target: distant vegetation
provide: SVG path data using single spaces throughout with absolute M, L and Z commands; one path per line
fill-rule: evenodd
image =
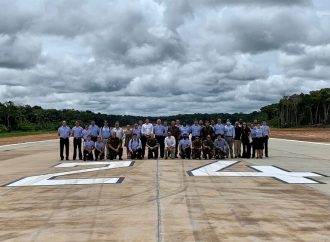
M 313 91 L 308 94 L 297 94 L 282 98 L 278 103 L 262 107 L 259 112 L 253 112 L 249 114 L 240 113 L 230 114 L 223 113 L 207 114 L 184 114 L 172 116 L 166 116 L 160 117 L 163 120 L 172 120 L 179 119 L 188 123 L 192 123 L 194 119 L 211 120 L 216 120 L 218 118 L 226 119 L 228 118 L 234 121 L 240 118 L 247 122 L 251 122 L 256 119 L 259 120 L 266 120 L 272 127 L 289 127 L 310 126 L 315 125 L 319 126 L 329 124 L 330 94 L 330 88 L 326 88 L 318 91 Z M 52 131 L 56 130 L 62 120 L 66 120 L 69 125 L 73 125 L 74 121 L 78 120 L 83 124 L 88 124 L 90 120 L 94 119 L 98 125 L 102 125 L 104 120 L 108 120 L 112 126 L 117 119 L 122 126 L 128 124 L 132 124 L 140 119 L 144 119 L 146 117 L 125 115 L 112 115 L 90 112 L 92 111 L 80 111 L 68 109 L 61 110 L 51 109 L 44 109 L 39 106 L 32 106 L 27 105 L 23 106 L 17 105 L 9 101 L 10 102 L 0 103 L 0 133 L 15 131 Z M 158 117 L 149 117 L 151 121 L 155 121 Z

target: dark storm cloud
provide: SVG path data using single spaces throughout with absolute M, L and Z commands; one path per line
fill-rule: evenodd
M 305 0 L 253 0 L 249 1 L 209 0 L 204 1 L 194 0 L 171 1 L 151 0 L 134 0 L 130 1 L 108 0 L 89 1 L 85 0 L 58 1 L 46 0 L 21 0 L 11 1 L 1 1 L 0 17 L 0 101 L 11 100 L 24 104 L 39 105 L 49 108 L 72 108 L 107 113 L 151 115 L 164 115 L 181 113 L 208 112 L 236 112 L 256 110 L 262 106 L 276 101 L 284 95 L 330 86 L 329 60 L 330 32 L 328 28 L 330 21 L 328 17 L 330 10 L 314 2 Z

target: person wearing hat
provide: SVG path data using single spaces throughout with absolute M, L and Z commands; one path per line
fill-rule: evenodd
M 188 134 L 183 134 L 183 138 L 180 140 L 179 145 L 179 155 L 180 155 L 182 159 L 186 159 L 186 158 L 190 159 L 191 157 L 191 141 L 189 139 Z
M 207 135 L 205 140 L 203 142 L 203 157 L 206 159 L 212 159 L 213 156 L 214 146 L 211 135 Z
M 131 157 L 131 159 L 142 159 L 142 145 L 141 141 L 136 133 L 133 133 L 132 138 L 129 142 L 128 147 L 130 151 Z
M 157 159 L 158 157 L 158 149 L 159 145 L 157 139 L 156 139 L 154 134 L 152 133 L 149 135 L 147 135 L 147 139 L 146 146 L 148 150 L 148 159 Z
M 222 137 L 219 133 L 217 137 L 217 138 L 214 142 L 215 158 L 218 159 L 223 159 L 227 156 L 228 144 Z
M 65 146 L 66 154 L 66 160 L 69 160 L 69 139 L 71 131 L 70 127 L 68 127 L 66 121 L 62 121 L 62 126 L 58 128 L 58 135 L 60 139 L 60 157 L 62 161 L 64 158 L 63 152 Z
M 84 157 L 84 161 L 89 160 L 94 160 L 93 155 L 93 151 L 95 147 L 95 145 L 94 141 L 91 140 L 91 135 L 88 135 L 87 138 L 84 143 L 84 148 L 83 153 Z
M 165 147 L 165 159 L 169 158 L 168 157 L 168 153 L 172 154 L 171 155 L 171 158 L 174 159 L 175 157 L 176 144 L 176 140 L 174 136 L 173 137 L 170 131 L 169 131 L 167 136 L 164 141 Z
M 193 142 L 192 143 L 192 158 L 195 159 L 201 159 L 202 147 L 202 142 L 199 136 L 196 136 Z
M 95 154 L 95 160 L 103 160 L 105 155 L 105 144 L 102 139 L 103 138 L 99 136 L 97 139 L 97 141 L 95 143 L 94 156 Z

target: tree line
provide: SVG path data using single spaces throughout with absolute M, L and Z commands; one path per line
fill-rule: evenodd
M 195 119 L 210 120 L 217 120 L 217 118 L 228 119 L 235 121 L 241 118 L 247 122 L 252 122 L 254 119 L 267 121 L 272 127 L 296 127 L 308 125 L 324 125 L 329 124 L 330 94 L 330 88 L 326 88 L 318 91 L 312 91 L 308 94 L 296 94 L 284 97 L 277 103 L 263 107 L 258 112 L 246 113 L 236 113 L 232 114 L 224 113 L 220 113 L 206 114 L 208 113 L 182 114 L 169 116 L 153 117 L 148 117 L 153 123 L 158 118 L 169 121 L 179 119 L 192 124 Z M 10 101 L 4 103 L 0 103 L 0 132 L 21 131 L 34 131 L 43 130 L 47 131 L 56 130 L 62 120 L 66 120 L 71 127 L 77 119 L 83 124 L 88 124 L 91 120 L 95 120 L 98 125 L 102 125 L 104 120 L 108 120 L 109 124 L 113 125 L 115 121 L 119 121 L 122 126 L 133 123 L 140 119 L 144 120 L 147 117 L 127 115 L 116 115 L 97 113 L 90 111 L 81 111 L 70 109 L 57 110 L 55 109 L 44 109 L 40 106 L 18 105 Z

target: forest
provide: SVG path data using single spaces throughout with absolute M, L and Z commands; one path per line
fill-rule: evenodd
M 153 122 L 158 118 L 169 121 L 179 119 L 188 123 L 192 123 L 194 119 L 213 120 L 220 118 L 224 120 L 228 118 L 234 121 L 240 118 L 247 122 L 251 122 L 256 119 L 261 121 L 264 120 L 268 122 L 270 126 L 283 128 L 290 127 L 315 126 L 324 126 L 329 124 L 330 94 L 330 87 L 316 91 L 312 91 L 307 94 L 296 94 L 284 97 L 277 103 L 263 107 L 258 111 L 250 113 L 237 113 L 233 114 L 223 113 L 203 114 L 199 113 L 193 114 L 183 114 L 171 116 L 155 117 L 148 117 Z M 87 124 L 93 119 L 97 124 L 102 125 L 104 120 L 108 120 L 111 126 L 115 121 L 119 121 L 121 125 L 132 124 L 140 119 L 144 119 L 147 117 L 125 115 L 118 115 L 95 113 L 91 111 L 79 111 L 71 109 L 55 110 L 57 109 L 44 109 L 39 106 L 17 105 L 10 101 L 4 103 L 0 103 L 0 132 L 23 131 L 38 131 L 42 130 L 47 131 L 55 131 L 60 124 L 62 120 L 66 120 L 71 127 L 77 119 L 83 124 Z

